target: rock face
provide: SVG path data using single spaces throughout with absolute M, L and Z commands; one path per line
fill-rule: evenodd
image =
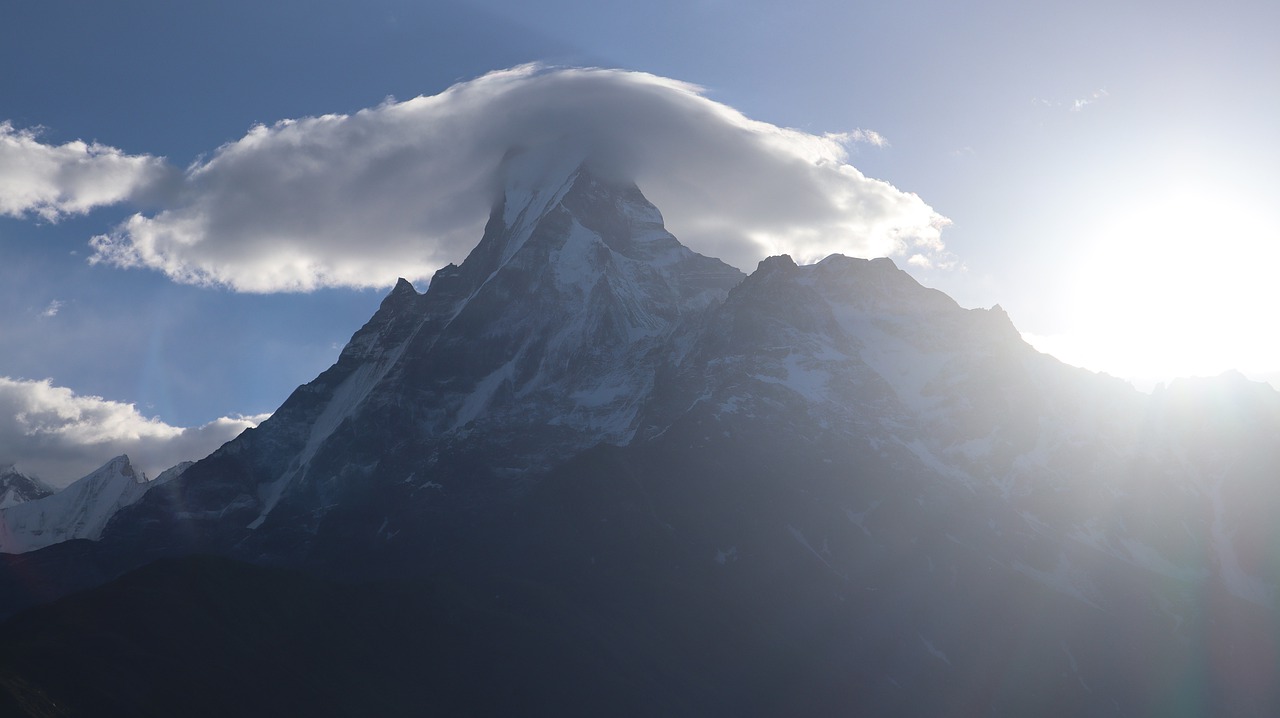
M 944 294 L 921 286 L 889 261 L 832 257 L 805 267 L 784 256 L 766 259 L 751 276 L 680 246 L 636 186 L 603 179 L 587 166 L 509 156 L 506 185 L 480 243 L 461 265 L 440 269 L 423 295 L 402 279 L 326 372 L 297 390 L 271 418 L 115 513 L 92 552 L 73 554 L 108 576 L 158 554 L 216 553 L 266 566 L 302 568 L 348 580 L 448 576 L 471 588 L 502 581 L 502 606 L 555 606 L 548 631 L 591 636 L 614 650 L 628 685 L 644 686 L 646 704 L 691 714 L 776 715 L 885 714 L 1110 715 L 1175 712 L 1182 699 L 1167 688 L 1192 674 L 1201 688 L 1194 712 L 1246 715 L 1279 711 L 1277 627 L 1280 393 L 1236 376 L 1178 382 L 1147 397 L 1119 381 L 1067 366 L 1025 344 L 1003 310 L 963 309 Z M 24 568 L 54 563 L 73 553 L 33 553 Z

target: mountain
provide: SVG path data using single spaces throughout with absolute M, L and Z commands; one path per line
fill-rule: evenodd
M 145 475 L 135 470 L 126 454 L 112 459 L 98 469 L 56 493 L 47 490 L 21 503 L 12 504 L 0 509 L 0 553 L 22 553 L 72 539 L 98 539 L 110 519 L 123 508 L 135 502 L 152 487 L 166 482 L 180 473 L 188 464 L 180 465 L 164 472 L 154 481 L 149 481 Z M 19 474 L 7 474 L 5 480 L 12 476 L 27 479 Z M 12 486 L 22 486 L 15 481 Z
M 45 497 L 54 493 L 54 489 L 36 478 L 28 476 L 16 470 L 12 465 L 0 466 L 0 509 L 5 509 L 18 504 Z
M 1121 381 L 1065 365 L 1027 345 L 1002 309 L 966 309 L 884 260 L 833 256 L 810 266 L 772 256 L 749 275 L 681 246 L 637 187 L 577 161 L 514 152 L 505 159 L 503 186 L 480 243 L 461 264 L 440 269 L 424 294 L 401 280 L 328 370 L 296 390 L 270 418 L 112 514 L 95 542 L 68 541 L 0 562 L 0 612 L 17 614 L 0 633 L 0 694 L 19 704 L 156 706 L 155 714 L 283 713 L 308 676 L 378 676 L 377 713 L 414 716 L 430 705 L 440 710 L 639 715 L 1271 715 L 1280 710 L 1277 631 L 1280 393 L 1237 375 L 1177 382 L 1146 396 Z M 156 654 L 181 662 L 187 675 L 227 678 L 173 692 L 160 677 L 88 682 L 58 668 L 61 655 L 87 667 Z M 131 621 L 139 637 L 96 639 L 85 621 L 138 592 L 197 612 L 155 607 Z M 449 700 L 434 704 L 393 666 L 448 675 Z M 371 660 L 365 651 L 316 649 L 313 634 L 346 621 L 360 630 L 333 629 L 337 646 L 364 645 L 396 661 Z M 289 667 L 279 681 L 231 676 L 225 666 L 258 666 L 269 644 L 273 665 Z M 335 700 L 306 706 L 312 715 L 359 715 L 361 707 Z M 228 697 L 237 680 L 251 680 L 258 709 Z M 432 647 L 459 655 L 465 670 L 449 670 Z M 186 637 L 210 647 L 206 655 L 181 648 Z
M 303 560 L 331 522 L 340 533 L 354 530 L 350 518 L 329 522 L 329 511 L 372 500 L 386 503 L 391 514 L 380 516 L 362 540 L 380 541 L 416 521 L 406 508 L 420 508 L 432 494 L 452 493 L 454 480 L 466 482 L 466 495 L 480 502 L 508 498 L 526 490 L 528 480 L 588 447 L 631 442 L 659 372 L 690 346 L 700 321 L 744 276 L 736 269 L 688 250 L 663 228 L 660 214 L 635 187 L 610 184 L 584 168 L 540 164 L 538 158 L 518 155 L 508 159 L 508 183 L 479 244 L 462 264 L 439 270 L 424 296 L 400 281 L 370 321 L 355 334 L 333 367 L 295 392 L 270 419 L 195 466 L 184 479 L 150 495 L 123 531 L 155 531 L 141 542 L 159 545 L 197 536 L 215 546 L 236 544 L 238 554 L 260 559 Z

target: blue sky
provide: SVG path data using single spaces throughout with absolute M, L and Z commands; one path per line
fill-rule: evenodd
M 83 140 L 177 174 L 245 138 L 254 125 L 388 106 L 524 63 L 637 71 L 701 86 L 701 96 L 757 121 L 817 138 L 844 132 L 842 162 L 917 198 L 950 222 L 928 254 L 933 268 L 907 264 L 913 248 L 894 260 L 966 306 L 1002 305 L 1032 342 L 1066 360 L 1147 384 L 1181 374 L 1216 373 L 1234 366 L 1259 379 L 1280 377 L 1280 354 L 1271 317 L 1280 300 L 1272 278 L 1279 258 L 1280 118 L 1280 9 L 1270 2 L 890 3 L 875 7 L 835 2 L 423 2 L 115 3 L 11 2 L 0 30 L 0 122 L 45 149 Z M 0 404 L 0 458 L 61 484 L 126 449 L 153 472 L 188 453 L 201 453 L 278 403 L 334 360 L 341 345 L 375 309 L 385 289 L 344 287 L 252 292 L 179 282 L 155 268 L 92 264 L 91 238 L 114 232 L 135 213 L 152 219 L 178 200 L 135 192 L 123 200 L 50 214 L 15 206 L 0 221 Z M 879 245 L 851 242 L 848 253 L 867 252 Z M 390 203 L 411 213 L 409 194 Z M 440 191 L 427 176 L 420 193 Z M 462 252 L 454 241 L 439 256 Z

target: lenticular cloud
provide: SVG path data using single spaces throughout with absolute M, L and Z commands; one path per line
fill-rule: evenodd
M 185 171 L 167 207 L 152 215 L 138 214 L 92 242 L 95 262 L 157 269 L 179 282 L 218 285 L 249 292 L 304 291 L 326 286 L 387 286 L 400 276 L 421 280 L 445 263 L 459 261 L 478 240 L 494 199 L 500 160 L 509 150 L 551 147 L 582 154 L 598 169 L 635 182 L 665 214 L 669 229 L 692 248 L 749 270 L 764 256 L 785 252 L 804 262 L 835 252 L 864 256 L 941 252 L 940 229 L 947 221 L 916 196 L 865 176 L 847 163 L 849 143 L 880 135 L 866 131 L 818 136 L 757 121 L 703 96 L 699 87 L 643 73 L 593 69 L 547 69 L 527 65 L 458 84 L 437 95 L 384 104 L 349 115 L 324 115 L 256 127 Z

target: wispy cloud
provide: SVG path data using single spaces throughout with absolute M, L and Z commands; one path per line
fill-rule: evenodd
M 839 133 L 828 133 L 824 136 L 846 145 L 859 143 L 872 145 L 876 147 L 885 147 L 889 146 L 888 140 L 880 133 L 873 130 L 858 128 L 847 132 Z
M 129 155 L 115 148 L 76 140 L 58 146 L 40 142 L 38 131 L 31 129 L 15 129 L 10 122 L 0 122 L 0 214 L 19 218 L 34 215 L 51 222 L 72 214 L 82 214 L 96 207 L 114 204 L 141 196 L 156 184 L 164 181 L 172 172 L 160 158 L 143 155 Z
M 963 264 L 957 256 L 950 252 L 942 251 L 930 254 L 916 253 L 909 256 L 907 260 L 908 265 L 922 270 L 967 271 L 967 267 Z
M 593 69 L 547 69 L 527 65 L 458 84 L 437 95 L 384 104 L 352 114 L 301 118 L 257 127 L 186 170 L 172 202 L 153 215 L 138 214 L 93 241 L 93 262 L 160 270 L 177 282 L 218 285 L 249 292 L 304 291 L 325 286 L 387 286 L 399 276 L 423 280 L 445 263 L 459 261 L 477 241 L 492 203 L 500 159 L 510 148 L 562 147 L 635 182 L 663 211 L 670 229 L 690 247 L 750 270 L 764 256 L 785 252 L 804 262 L 835 252 L 866 256 L 942 252 L 940 231 L 948 221 L 915 195 L 864 175 L 847 162 L 851 143 L 885 144 L 884 137 L 868 129 L 820 136 L 749 119 L 732 108 L 705 98 L 697 86 L 642 73 Z
M 1070 109 L 1074 112 L 1078 112 L 1082 110 L 1086 107 L 1099 101 L 1107 97 L 1108 93 L 1103 89 L 1095 91 L 1085 98 L 1078 98 L 1073 101 Z
M 202 426 L 189 428 L 177 427 L 141 415 L 134 405 L 76 393 L 69 388 L 54 386 L 49 380 L 35 381 L 0 377 L 0 464 L 13 464 L 23 471 L 37 475 L 54 485 L 63 485 L 92 471 L 112 456 L 127 453 L 136 464 L 151 476 L 182 461 L 202 458 L 244 430 L 264 420 L 266 416 L 220 418 Z
M 1081 98 L 1076 98 L 1070 101 L 1054 100 L 1037 97 L 1032 99 L 1032 104 L 1040 107 L 1051 108 L 1064 108 L 1071 112 L 1081 112 L 1086 108 L 1109 97 L 1109 93 L 1104 89 L 1098 89 Z
M 40 317 L 51 318 L 56 316 L 65 303 L 63 301 L 55 299 L 50 302 L 40 313 Z

